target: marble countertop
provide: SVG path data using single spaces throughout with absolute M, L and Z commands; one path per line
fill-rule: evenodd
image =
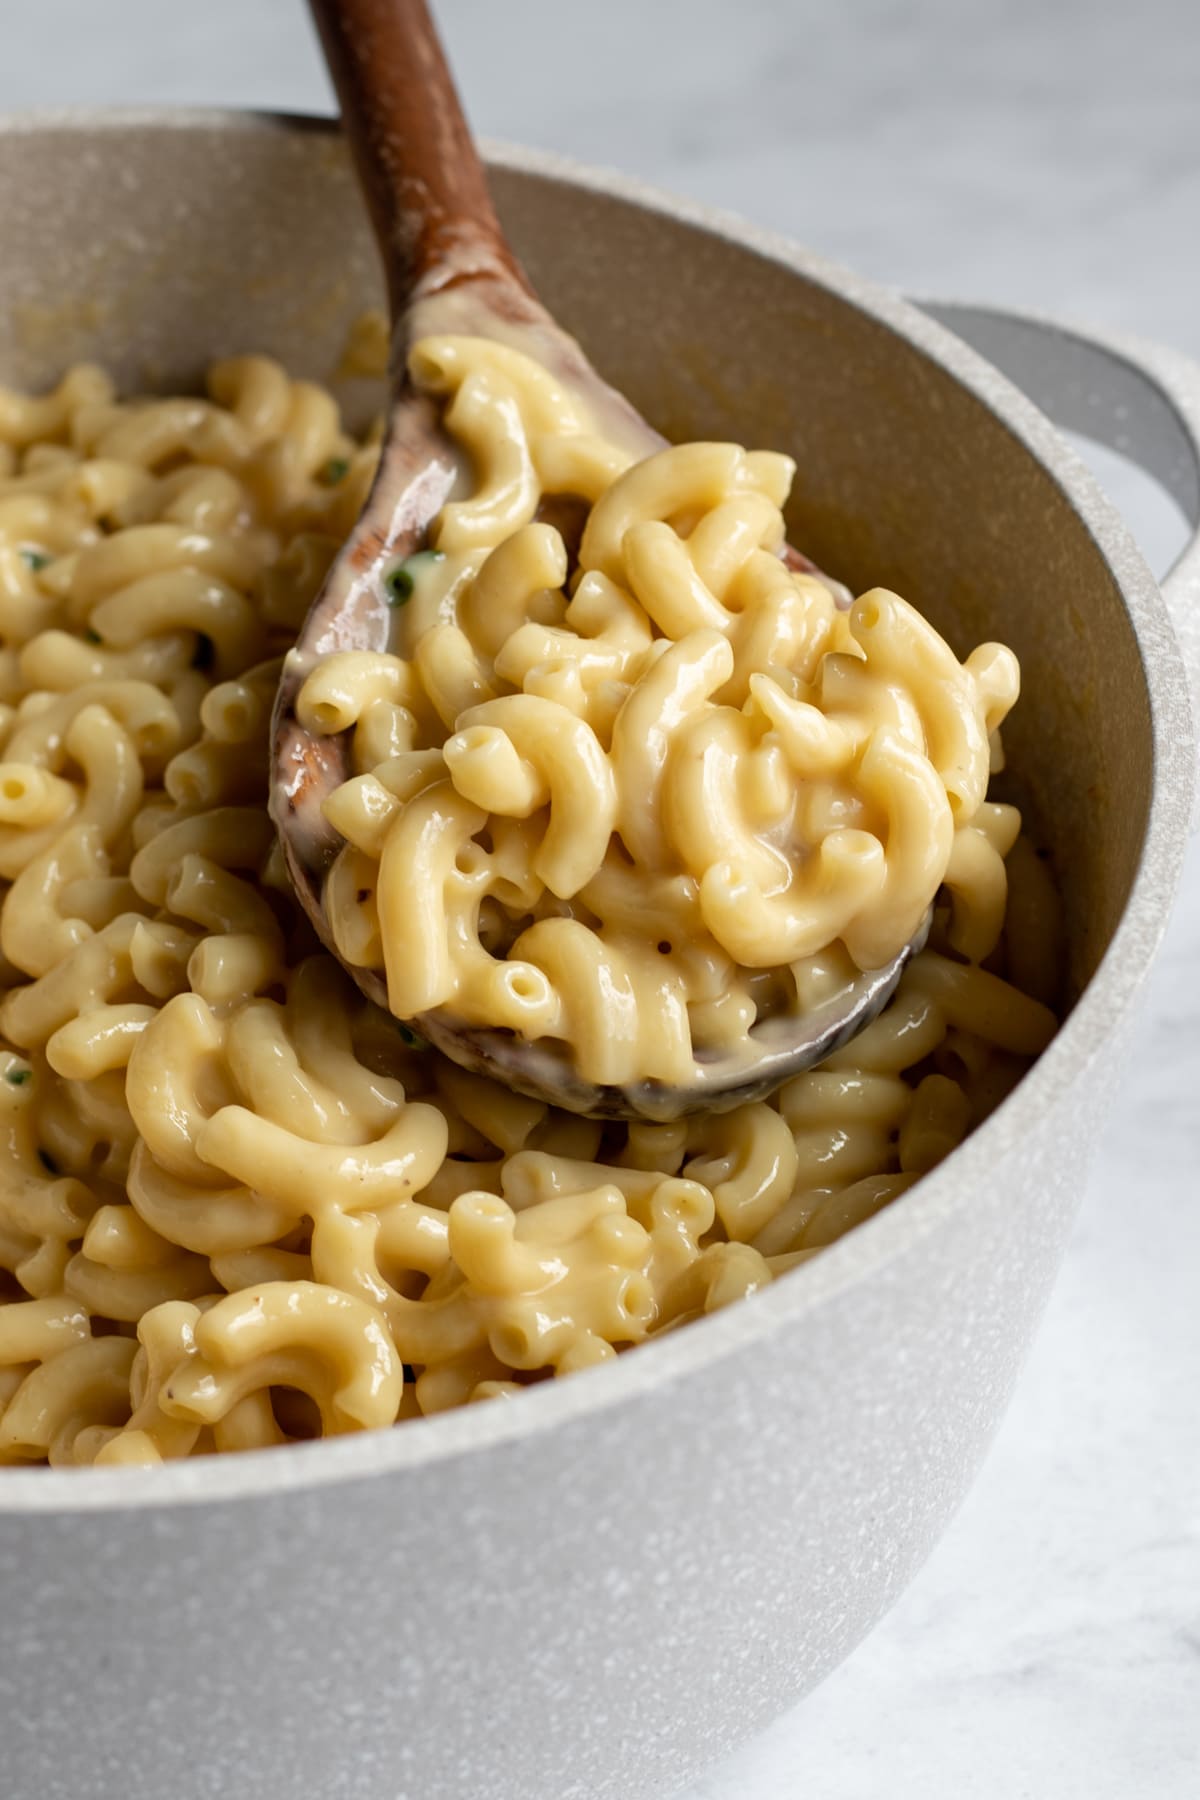
M 616 167 L 783 231 L 883 282 L 920 294 L 997 300 L 1156 336 L 1200 357 L 1200 28 L 1193 0 L 1148 0 L 1117 9 L 1085 1 L 861 0 L 837 8 L 816 0 L 608 0 L 596 8 L 543 0 L 443 0 L 440 13 L 477 129 Z M 1200 849 L 1196 845 L 1071 1251 L 1010 1415 L 962 1512 L 918 1579 L 879 1629 L 817 1693 L 689 1790 L 688 1800 L 867 1800 L 962 1796 L 966 1800 L 1189 1800 L 1200 1789 Z M 220 103 L 328 111 L 333 103 L 300 0 L 212 0 L 187 9 L 150 0 L 42 0 L 5 18 L 0 109 L 70 102 Z M 1172 509 L 1110 460 L 1101 468 L 1159 570 L 1183 538 Z

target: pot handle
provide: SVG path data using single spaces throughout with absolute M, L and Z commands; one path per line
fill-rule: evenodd
M 1135 337 L 1078 328 L 1047 318 L 968 304 L 918 301 L 920 308 L 968 343 L 1026 393 L 1057 424 L 1123 454 L 1159 482 L 1180 507 L 1193 534 L 1161 584 L 1188 673 L 1195 721 L 1200 731 L 1200 365 L 1180 353 Z

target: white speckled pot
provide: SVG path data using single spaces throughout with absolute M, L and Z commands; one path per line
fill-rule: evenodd
M 142 1472 L 0 1471 L 0 1785 L 6 1800 L 632 1800 L 667 1792 L 826 1675 L 900 1593 L 957 1506 L 998 1422 L 1061 1257 L 1128 1012 L 1162 932 L 1180 866 L 1194 777 L 1184 662 L 1164 602 L 1118 519 L 1042 415 L 990 366 L 926 315 L 765 235 L 535 156 L 503 151 L 492 162 L 499 205 L 542 293 L 602 366 L 664 430 L 783 446 L 800 458 L 792 537 L 852 584 L 893 584 L 963 643 L 1001 635 L 1019 651 L 1027 682 L 1008 745 L 1055 851 L 1068 906 L 1077 1005 L 1048 1054 L 987 1125 L 910 1195 L 764 1295 L 572 1381 L 381 1434 Z M 338 138 L 319 124 L 187 114 L 46 117 L 0 130 L 0 381 L 45 382 L 81 353 L 109 361 L 124 381 L 191 382 L 210 355 L 261 346 L 322 377 L 334 366 L 345 323 L 377 290 L 372 249 Z M 1155 364 L 1172 402 L 1122 355 L 989 314 L 947 314 L 1074 422 L 1143 456 L 1196 515 L 1195 383 L 1172 358 Z

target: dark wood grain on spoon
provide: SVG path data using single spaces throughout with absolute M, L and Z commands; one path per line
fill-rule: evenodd
M 384 577 L 393 565 L 422 546 L 454 483 L 458 462 L 433 401 L 415 391 L 407 375 L 408 353 L 418 338 L 445 332 L 495 337 L 527 353 L 587 403 L 602 432 L 640 457 L 662 448 L 665 440 L 593 369 L 577 343 L 559 328 L 541 305 L 498 223 L 482 167 L 424 0 L 310 0 L 340 104 L 343 122 L 382 256 L 391 312 L 390 407 L 378 471 L 361 517 L 334 564 L 286 663 L 276 703 L 271 808 L 294 889 L 325 945 L 337 955 L 322 901 L 325 879 L 343 841 L 322 816 L 323 801 L 353 774 L 350 732 L 324 738 L 305 731 L 295 716 L 296 697 L 306 677 L 326 655 L 343 650 L 388 651 L 393 617 Z M 735 1062 L 697 1062 L 694 1087 L 672 1088 L 654 1082 L 599 1088 L 583 1080 L 565 1058 L 507 1032 L 468 1027 L 446 1009 L 420 1015 L 412 1023 L 445 1054 L 520 1091 L 601 1116 L 665 1118 L 696 1110 L 721 1110 L 770 1091 L 788 1076 L 823 1059 L 875 1016 L 894 990 L 911 945 L 893 963 L 853 984 L 815 1015 L 769 1021 Z M 359 988 L 386 1010 L 386 985 L 380 972 L 347 966 Z M 790 546 L 785 558 L 796 569 L 816 568 Z

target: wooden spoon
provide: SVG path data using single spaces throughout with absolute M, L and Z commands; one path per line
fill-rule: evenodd
M 295 703 L 303 682 L 325 655 L 343 650 L 388 651 L 394 618 L 385 582 L 387 572 L 420 546 L 451 490 L 458 464 L 434 403 L 413 388 L 406 372 L 409 348 L 427 334 L 462 333 L 495 338 L 525 352 L 585 401 L 604 434 L 642 458 L 665 443 L 626 400 L 596 374 L 576 342 L 558 327 L 537 299 L 497 221 L 484 174 L 424 0 L 310 0 L 382 256 L 391 310 L 390 407 L 379 469 L 363 512 L 315 602 L 286 665 L 275 708 L 271 811 L 297 895 L 325 944 L 337 955 L 324 908 L 324 879 L 344 840 L 324 820 L 321 804 L 351 774 L 350 735 L 312 735 L 296 720 Z M 700 1110 L 723 1110 L 771 1091 L 788 1077 L 823 1060 L 873 1019 L 894 991 L 907 958 L 923 939 L 926 928 L 893 962 L 851 983 L 820 1008 L 800 1016 L 779 1015 L 755 1027 L 744 1053 L 696 1063 L 693 1083 L 679 1088 L 656 1082 L 600 1087 L 582 1079 L 565 1055 L 504 1030 L 470 1027 L 445 1008 L 419 1015 L 411 1023 L 449 1057 L 524 1093 L 594 1116 L 665 1119 Z M 387 989 L 380 973 L 346 965 L 359 988 L 386 1010 Z M 816 566 L 789 547 L 788 564 L 811 572 Z

